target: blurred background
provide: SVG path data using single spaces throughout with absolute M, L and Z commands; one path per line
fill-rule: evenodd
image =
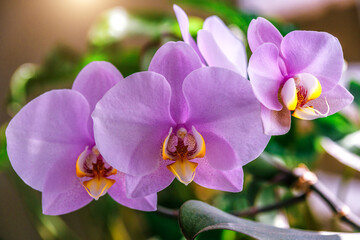
M 56 88 L 71 88 L 71 84 L 82 67 L 94 60 L 109 60 L 126 76 L 140 70 L 145 70 L 155 51 L 165 42 L 171 40 L 181 40 L 180 32 L 171 5 L 177 3 L 191 16 L 191 33 L 195 36 L 197 30 L 201 28 L 203 19 L 211 15 L 218 15 L 238 33 L 244 36 L 251 20 L 257 16 L 269 17 L 283 34 L 295 29 L 326 31 L 337 37 L 341 42 L 347 63 L 342 81 L 355 96 L 355 104 L 342 112 L 326 119 L 320 119 L 313 122 L 294 121 L 292 131 L 285 136 L 272 138 L 266 151 L 280 158 L 288 167 L 295 167 L 301 162 L 305 163 L 321 177 L 338 194 L 360 215 L 360 207 L 356 201 L 360 198 L 359 171 L 360 136 L 358 132 L 360 124 L 359 106 L 360 86 L 360 1 L 352 0 L 222 0 L 184 0 L 180 1 L 160 0 L 52 0 L 18 0 L 0 2 L 0 123 L 1 127 L 0 150 L 0 239 L 183 239 L 176 221 L 154 213 L 142 213 L 117 205 L 108 197 L 104 197 L 77 212 L 58 217 L 45 216 L 41 214 L 41 194 L 29 188 L 16 176 L 7 159 L 4 132 L 8 121 L 24 104 L 45 91 Z M 268 185 L 267 180 L 274 175 L 262 174 L 261 164 L 253 164 L 246 169 L 245 183 L 251 190 L 238 194 L 228 194 L 207 190 L 193 184 L 186 188 L 175 181 L 169 189 L 159 194 L 160 203 L 168 207 L 178 208 L 187 199 L 200 199 L 228 211 L 245 209 L 251 206 L 293 194 L 291 190 Z M 254 218 L 257 220 L 276 225 L 318 230 L 352 230 L 334 220 L 330 210 L 317 198 L 312 196 L 303 205 Z M 242 239 L 240 235 L 227 231 L 220 231 L 211 236 L 215 239 Z M 344 160 L 341 150 L 351 155 Z

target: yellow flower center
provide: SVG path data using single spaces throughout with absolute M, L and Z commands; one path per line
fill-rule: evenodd
M 200 133 L 192 126 L 192 133 L 189 133 L 185 128 L 181 128 L 177 130 L 176 134 L 172 133 L 172 127 L 170 130 L 168 135 L 164 141 L 162 149 L 162 156 L 164 160 L 168 160 L 175 161 L 171 164 L 167 165 L 167 167 L 175 176 L 179 181 L 187 185 L 194 179 L 195 175 L 195 171 L 198 163 L 190 161 L 196 158 L 203 158 L 205 155 L 206 149 L 204 140 Z
M 115 180 L 107 178 L 117 173 L 117 170 L 113 168 L 105 162 L 103 158 L 96 147 L 95 145 L 90 151 L 87 146 L 85 149 L 79 156 L 76 163 L 76 175 L 82 180 L 81 182 L 84 187 L 90 196 L 96 200 L 100 197 L 104 195 L 108 190 L 115 182 Z
M 319 117 L 323 117 L 327 115 L 329 111 L 329 107 L 326 100 L 325 101 L 328 107 L 327 113 L 322 113 L 316 109 L 311 105 L 311 101 L 318 98 L 321 95 L 322 89 L 321 85 L 318 79 L 314 76 L 310 74 L 306 73 L 301 73 L 287 80 L 279 92 L 280 97 L 284 106 L 291 111 L 293 111 L 292 116 L 302 119 L 307 120 L 313 119 Z

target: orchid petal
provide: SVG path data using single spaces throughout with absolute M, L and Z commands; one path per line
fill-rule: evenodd
M 186 185 L 188 185 L 194 178 L 196 169 L 198 164 L 187 160 L 178 160 L 173 163 L 168 165 L 167 166 L 168 170 L 173 173 L 178 180 L 182 183 Z
M 343 63 L 343 55 L 341 46 L 337 38 L 327 33 L 310 31 L 293 31 L 284 37 L 283 41 L 281 44 L 281 51 L 287 67 L 288 74 L 292 76 L 301 73 L 309 73 L 315 76 L 319 80 L 324 92 L 326 92 L 334 88 L 339 81 L 342 73 Z
M 88 149 L 88 145 L 82 153 L 81 153 L 77 159 L 76 164 L 76 175 L 79 177 L 91 177 L 92 175 L 92 173 L 88 172 L 86 168 L 85 169 L 85 165 L 87 165 L 87 162 L 90 162 L 90 164 L 96 163 L 97 159 L 97 157 L 95 154 L 91 154 L 92 152 L 92 151 Z
M 68 213 L 79 209 L 91 202 L 93 198 L 89 196 L 85 189 L 81 184 L 80 179 L 76 175 L 75 165 L 76 163 L 76 158 L 65 158 L 61 161 L 57 161 L 47 173 L 44 180 L 45 184 L 43 188 L 42 195 L 42 199 L 43 213 L 49 215 L 59 215 Z
M 337 86 L 330 91 L 325 93 L 321 93 L 320 97 L 308 102 L 307 105 L 312 106 L 320 112 L 323 113 L 327 112 L 327 111 L 329 107 L 329 110 L 327 114 L 327 116 L 331 115 L 339 111 L 350 104 L 351 104 L 354 98 L 350 93 L 348 93 L 350 92 L 340 85 L 335 85 Z
M 192 126 L 192 132 L 196 142 L 197 148 L 196 152 L 191 156 L 194 158 L 201 158 L 205 156 L 206 152 L 206 145 L 203 136 L 198 132 L 194 126 Z
M 205 62 L 202 56 L 196 43 L 190 34 L 189 29 L 189 20 L 187 15 L 183 9 L 178 6 L 179 5 L 174 4 L 173 7 L 180 29 L 184 42 L 188 44 L 193 48 L 200 58 L 203 64 L 204 63 L 205 65 Z
M 123 205 L 130 208 L 139 210 L 144 211 L 155 211 L 157 207 L 157 194 L 152 194 L 144 197 L 136 198 L 128 198 L 126 195 L 126 186 L 125 181 L 126 175 L 122 173 L 118 173 L 120 174 L 116 174 L 114 179 L 115 181 L 114 185 L 108 190 L 109 195 L 116 201 L 122 205 Z
M 83 94 L 88 101 L 90 106 L 90 111 L 93 111 L 97 103 L 110 88 L 120 81 L 123 77 L 120 73 L 115 66 L 108 62 L 103 62 L 92 62 L 85 66 L 80 72 L 75 80 L 73 84 L 72 89 L 77 91 Z
M 168 143 L 171 137 L 171 135 L 173 130 L 174 129 L 170 128 L 169 132 L 162 145 L 162 158 L 165 160 L 169 160 L 173 158 L 168 154 L 167 147 L 168 149 Z M 177 144 L 178 140 L 178 138 L 176 137 L 172 139 L 175 139 L 175 144 Z M 173 145 L 172 147 L 174 152 L 176 150 L 175 146 L 177 145 Z
M 223 191 L 234 192 L 238 192 L 242 191 L 243 185 L 243 173 L 242 166 L 232 170 L 220 170 L 213 168 L 209 162 L 206 158 L 197 160 L 199 164 L 195 175 L 194 182 L 204 187 Z
M 147 175 L 138 177 L 127 175 L 126 178 L 126 184 L 127 196 L 134 198 L 143 197 L 160 191 L 164 189 L 169 186 L 175 177 L 167 168 L 169 161 L 162 160 L 161 158 L 156 158 L 160 163 L 159 168 L 154 171 L 154 172 Z
M 55 90 L 46 93 L 38 97 L 30 102 L 18 112 L 16 116 L 11 120 L 6 130 L 7 144 L 7 151 L 13 168 L 26 184 L 38 190 L 42 191 L 47 173 L 51 167 L 56 162 L 63 161 L 70 159 L 74 159 L 74 171 L 77 158 L 87 145 L 91 145 L 95 142 L 90 136 L 87 128 L 87 124 L 90 113 L 89 110 L 89 105 L 86 100 L 80 93 L 70 90 Z
M 119 80 L 123 79 L 121 74 L 111 63 L 105 62 L 92 62 L 83 68 L 78 75 L 73 84 L 72 89 L 77 91 L 83 94 L 89 103 L 91 113 L 94 109 L 96 104 L 110 88 L 114 86 Z M 93 135 L 93 121 L 89 116 L 89 123 L 88 123 L 90 134 Z
M 329 105 L 327 111 L 323 113 L 312 107 L 308 106 L 303 106 L 305 107 L 299 107 L 293 112 L 292 116 L 304 120 L 313 120 L 322 117 L 326 117 L 329 112 Z
M 257 19 L 253 19 L 250 24 L 248 30 L 248 38 L 249 46 L 252 52 L 255 52 L 258 47 L 265 43 L 272 43 L 278 47 L 280 49 L 280 45 L 283 38 L 280 32 L 267 20 L 263 18 L 259 17 Z
M 311 74 L 305 73 L 300 73 L 295 76 L 296 81 L 298 81 L 298 85 L 302 87 L 306 92 L 306 101 L 309 101 L 317 98 L 321 95 L 322 89 L 321 85 L 319 81 L 316 77 Z
M 157 51 L 150 64 L 149 70 L 160 74 L 164 76 L 169 83 L 171 87 L 171 93 L 172 91 L 170 109 L 171 115 L 175 121 L 175 122 L 180 123 L 186 119 L 187 115 L 187 107 L 182 91 L 182 85 L 185 78 L 189 73 L 198 68 L 202 66 L 201 62 L 198 56 L 190 46 L 182 42 L 169 42 L 164 45 Z
M 206 146 L 206 152 L 205 157 L 206 155 L 207 160 L 211 166 L 217 169 L 226 170 L 232 169 L 238 165 L 240 161 L 238 156 L 235 152 L 231 144 L 227 141 L 225 137 L 217 135 L 211 132 L 202 132 L 202 136 L 204 137 L 204 141 Z M 200 165 L 202 158 L 199 158 Z
M 247 76 L 247 59 L 246 50 L 244 45 L 242 41 L 234 36 L 227 26 L 222 22 L 222 20 L 215 16 L 211 16 L 205 20 L 203 30 L 199 30 L 197 39 L 199 48 L 207 63 L 211 66 L 223 67 L 237 72 L 241 75 L 246 78 Z
M 281 94 L 282 100 L 287 109 L 291 110 L 292 112 L 296 108 L 298 100 L 297 95 L 297 91 L 295 83 L 295 81 L 292 77 L 291 79 L 287 80 L 281 90 Z
M 291 117 L 290 112 L 287 108 L 283 108 L 281 111 L 277 111 L 271 110 L 262 105 L 261 108 L 261 118 L 263 123 L 264 133 L 268 135 L 281 135 L 285 134 L 290 130 L 291 122 Z
M 251 84 L 255 95 L 260 102 L 269 109 L 278 111 L 282 109 L 282 106 L 278 99 L 278 94 L 280 86 L 283 80 L 279 65 L 279 51 L 277 47 L 273 44 L 269 43 L 265 43 L 258 47 L 251 57 L 249 63 L 248 72 L 250 79 Z
M 199 30 L 198 33 L 198 42 L 199 48 L 207 62 L 209 66 L 211 66 L 222 67 L 236 72 L 245 77 L 247 76 L 246 69 L 246 64 L 242 63 L 241 65 L 237 66 L 232 62 L 230 60 L 225 54 L 220 47 L 216 42 L 213 36 L 210 32 L 203 30 Z M 242 62 L 243 62 L 247 60 L 243 60 Z M 245 64 L 245 69 L 244 67 Z
M 251 90 L 251 86 L 249 82 L 238 74 L 227 69 L 212 67 L 198 69 L 192 72 L 185 80 L 183 86 L 183 91 L 189 107 L 189 118 L 185 125 L 191 126 L 195 126 L 198 132 L 204 136 L 205 144 L 207 144 L 206 140 L 205 133 L 210 132 L 227 142 L 235 152 L 236 160 L 224 158 L 222 169 L 228 169 L 233 168 L 238 165 L 244 165 L 257 157 L 265 148 L 269 140 L 269 136 L 264 135 L 262 131 L 262 125 L 260 117 L 260 105 Z M 214 166 L 222 167 L 213 162 Z
M 82 183 L 85 188 L 85 189 L 90 196 L 96 200 L 97 200 L 102 196 L 106 194 L 108 190 L 115 182 L 113 179 L 109 179 L 104 177 L 95 177 Z
M 132 75 L 126 78 L 111 89 L 105 95 L 98 103 L 93 114 L 96 145 L 104 158 L 111 166 L 122 172 L 133 175 L 143 175 L 148 174 L 156 170 L 159 164 L 160 148 L 162 143 L 166 136 L 169 129 L 174 123 L 170 115 L 170 105 L 171 89 L 168 83 L 163 76 L 153 72 L 140 72 Z

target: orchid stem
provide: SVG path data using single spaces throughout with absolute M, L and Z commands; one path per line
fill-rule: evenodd
M 327 204 L 336 215 L 343 221 L 347 223 L 352 226 L 355 230 L 360 231 L 360 218 L 352 212 L 348 206 L 332 194 L 321 182 L 316 182 L 318 183 L 313 184 L 310 188 L 320 196 Z
M 157 212 L 158 212 L 163 215 L 166 216 L 174 218 L 177 218 L 179 214 L 179 210 L 175 209 L 171 209 L 164 207 L 160 205 L 158 205 L 157 208 Z
M 269 158 L 267 158 L 270 163 L 280 171 L 283 176 L 279 179 L 285 180 L 289 180 L 293 183 L 296 182 L 303 187 L 307 189 L 303 189 L 303 193 L 299 195 L 282 201 L 277 203 L 262 207 L 252 207 L 246 210 L 232 213 L 232 214 L 237 216 L 244 217 L 253 216 L 257 214 L 286 207 L 291 205 L 296 204 L 306 199 L 309 193 L 312 191 L 318 194 L 320 198 L 324 200 L 325 202 L 339 219 L 353 227 L 356 231 L 360 231 L 360 218 L 352 212 L 348 206 L 339 199 L 326 187 L 317 179 L 316 175 L 308 170 L 300 171 L 300 173 L 289 169 L 284 166 L 277 163 Z M 179 214 L 179 210 L 175 209 L 171 209 L 158 205 L 158 209 L 157 211 L 163 215 L 174 218 L 177 218 Z M 306 173 L 308 174 L 301 174 Z
M 302 194 L 297 196 L 295 196 L 293 197 L 277 203 L 272 204 L 267 206 L 261 207 L 252 207 L 249 209 L 242 211 L 231 213 L 234 215 L 241 217 L 247 217 L 256 215 L 260 213 L 266 212 L 278 209 L 292 205 L 301 202 L 306 199 L 307 194 L 305 193 Z
M 318 180 L 315 174 L 314 174 L 308 170 L 307 171 L 314 175 L 316 179 L 313 183 L 312 181 L 304 184 L 309 184 L 308 188 L 305 192 L 313 191 L 318 194 L 320 198 L 322 198 L 334 213 L 340 219 L 345 222 L 352 226 L 355 230 L 360 231 L 360 218 L 352 212 L 350 208 L 333 194 L 333 193 Z M 279 164 L 275 161 L 270 158 L 267 158 L 269 163 L 270 163 L 276 168 L 283 174 L 288 175 L 288 178 L 283 179 L 290 179 L 294 180 L 293 182 L 299 181 L 303 178 L 305 174 L 302 176 L 295 172 Z M 309 180 L 314 180 L 313 178 Z M 309 177 L 309 174 L 306 176 Z

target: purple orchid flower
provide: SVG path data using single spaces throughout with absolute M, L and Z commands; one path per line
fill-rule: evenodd
M 232 70 L 238 73 L 245 78 L 247 77 L 247 59 L 246 50 L 243 42 L 235 36 L 219 17 L 213 16 L 208 17 L 204 22 L 203 29 L 199 30 L 197 34 L 197 44 L 189 33 L 189 19 L 185 12 L 178 6 L 174 4 L 173 8 L 179 24 L 181 33 L 183 37 L 184 42 L 188 43 L 198 54 L 204 64 L 206 63 L 210 66 L 220 67 Z
M 144 196 L 164 189 L 176 178 L 186 185 L 193 181 L 204 187 L 234 192 L 241 191 L 243 183 L 243 175 L 242 166 L 254 159 L 263 151 L 268 142 L 270 137 L 263 134 L 260 116 L 260 105 L 251 90 L 250 82 L 234 72 L 227 69 L 212 67 L 203 67 L 200 58 L 190 46 L 183 42 L 169 42 L 160 48 L 152 59 L 148 72 L 135 73 L 122 81 L 109 91 L 98 103 L 93 113 L 95 139 L 98 147 L 110 164 L 119 170 L 133 176 L 126 179 L 126 184 L 129 196 L 134 197 Z
M 250 59 L 248 70 L 251 84 L 255 95 L 262 104 L 261 113 L 265 135 L 279 135 L 287 133 L 290 129 L 291 111 L 293 116 L 301 119 L 310 120 L 331 115 L 353 102 L 353 97 L 345 88 L 338 84 L 342 73 L 343 63 L 343 55 L 340 43 L 335 37 L 327 33 L 310 31 L 294 31 L 283 37 L 277 29 L 269 22 L 263 18 L 258 18 L 251 22 L 248 31 L 248 41 L 253 54 Z
M 10 122 L 6 131 L 8 154 L 12 165 L 17 174 L 22 178 L 24 182 L 33 188 L 42 192 L 43 214 L 54 215 L 63 214 L 77 210 L 108 192 L 113 199 L 121 204 L 131 208 L 148 211 L 156 210 L 157 194 L 150 195 L 142 198 L 132 199 L 127 198 L 125 192 L 125 174 L 118 171 L 108 164 L 97 149 L 93 135 L 93 122 L 90 116 L 96 104 L 108 90 L 123 78 L 120 72 L 112 65 L 106 62 L 93 62 L 86 66 L 79 74 L 75 81 L 71 90 L 54 90 L 46 93 L 29 102 Z

